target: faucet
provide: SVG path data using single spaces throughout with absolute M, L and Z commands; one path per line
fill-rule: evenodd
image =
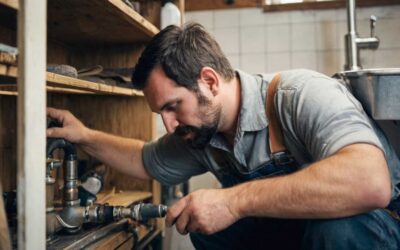
M 376 23 L 376 17 L 371 15 L 370 20 L 370 26 L 371 32 L 370 37 L 363 38 L 359 37 L 356 29 L 356 25 L 355 0 L 347 0 L 347 20 L 348 32 L 345 36 L 346 60 L 345 70 L 358 70 L 362 68 L 360 64 L 359 49 L 377 49 L 379 45 L 379 38 L 375 36 L 374 31 Z

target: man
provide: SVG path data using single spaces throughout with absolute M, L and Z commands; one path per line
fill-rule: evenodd
M 47 114 L 63 123 L 63 128 L 48 128 L 47 135 L 53 137 L 62 137 L 81 146 L 86 152 L 120 171 L 142 179 L 155 178 L 165 184 L 176 184 L 207 171 L 212 171 L 226 188 L 196 191 L 183 198 L 169 208 L 165 224 L 170 226 L 175 224 L 178 231 L 183 234 L 190 232 L 193 244 L 199 249 L 337 249 L 400 249 L 400 229 L 398 222 L 384 208 L 400 194 L 395 185 L 400 182 L 399 162 L 394 152 L 380 131 L 364 112 L 359 102 L 337 81 L 318 73 L 306 70 L 282 71 L 273 102 L 286 147 L 294 159 L 282 163 L 271 159 L 268 128 L 270 122 L 265 115 L 267 89 L 274 75 L 256 76 L 240 71 L 235 72 L 213 38 L 199 24 L 189 24 L 183 29 L 171 25 L 155 36 L 144 51 L 135 68 L 133 79 L 136 88 L 142 89 L 152 110 L 161 115 L 168 134 L 157 141 L 147 143 L 137 140 L 120 138 L 87 128 L 68 112 L 49 108 Z

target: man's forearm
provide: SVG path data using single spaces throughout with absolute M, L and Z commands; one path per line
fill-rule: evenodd
M 349 146 L 330 157 L 293 174 L 285 176 L 249 182 L 232 188 L 226 191 L 233 193 L 236 198 L 232 205 L 241 217 L 256 216 L 262 216 L 284 218 L 333 218 L 353 215 L 380 207 L 385 207 L 390 199 L 390 179 L 385 159 L 382 152 L 373 146 L 362 144 Z
M 140 140 L 124 138 L 94 130 L 88 130 L 84 140 L 80 145 L 85 152 L 99 160 L 108 166 L 112 167 L 121 172 L 140 179 L 149 179 L 151 178 L 143 166 L 142 154 L 144 142 Z

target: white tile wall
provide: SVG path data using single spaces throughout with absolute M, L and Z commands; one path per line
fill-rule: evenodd
M 291 38 L 290 36 L 291 42 L 291 47 L 292 51 L 305 51 L 303 50 L 311 51 L 316 49 L 316 41 L 315 28 L 315 24 L 311 22 L 311 23 L 292 23 Z
M 318 51 L 316 57 L 317 55 L 317 66 L 316 70 L 319 72 L 323 73 L 330 76 L 337 72 L 337 70 L 334 70 L 343 66 L 339 63 L 339 55 L 340 51 L 338 50 L 332 50 L 330 51 Z
M 340 40 L 340 41 L 338 40 L 337 22 L 334 20 L 323 20 L 323 21 L 315 23 L 316 50 L 335 50 L 339 48 L 339 44 L 338 43 L 343 40 L 342 36 Z
M 333 21 L 337 19 L 337 11 L 333 9 L 328 9 L 330 10 L 324 10 L 316 11 L 315 14 L 315 19 L 317 22 L 324 21 Z
M 270 25 L 266 26 L 266 34 L 265 38 L 266 50 L 268 52 L 277 52 L 290 51 L 290 46 L 291 42 L 290 35 L 290 29 L 291 27 L 289 23 L 285 23 L 287 24 L 278 24 Z
M 240 52 L 239 39 L 239 29 L 238 27 L 235 27 L 231 28 L 224 28 L 216 29 L 214 30 L 214 34 L 215 38 L 220 45 L 223 51 L 227 54 L 234 54 Z
M 265 57 L 266 57 L 266 68 L 267 72 L 274 72 L 278 71 L 287 70 L 291 68 L 291 54 L 288 52 L 280 52 L 276 53 L 267 53 Z
M 264 25 L 265 15 L 262 9 L 252 8 L 244 8 L 239 10 L 239 15 L 240 19 L 239 19 L 241 28 L 242 27 L 256 25 Z
M 376 66 L 383 67 L 395 67 L 400 68 L 400 50 L 398 49 L 391 49 L 385 50 L 381 49 L 383 50 L 377 50 L 375 54 L 375 58 L 374 65 L 371 65 L 371 67 L 378 67 Z
M 292 11 L 290 12 L 291 20 L 292 23 L 298 23 L 311 22 L 315 22 L 316 12 L 311 10 L 307 10 L 305 11 Z
M 247 26 L 240 29 L 240 52 L 244 54 L 249 53 L 264 53 L 265 51 L 264 34 L 264 27 L 262 26 Z
M 265 25 L 279 24 L 286 23 L 290 23 L 290 12 L 266 12 L 265 14 L 264 12 L 265 18 Z
M 303 52 L 293 52 L 291 55 L 291 64 L 292 68 L 302 68 L 314 70 L 317 70 L 317 55 L 316 51 L 307 51 Z
M 400 49 L 400 18 L 398 19 L 384 19 L 380 20 L 377 22 L 376 31 L 376 35 L 381 38 L 380 40 L 380 44 L 379 48 L 386 49 Z
M 215 20 L 214 27 L 217 28 L 236 27 L 240 26 L 239 25 L 239 10 L 235 9 L 236 10 L 219 10 L 214 12 L 215 17 L 214 22 Z
M 241 69 L 240 60 L 240 55 L 238 54 L 230 54 L 226 55 L 228 59 L 231 64 L 231 66 L 235 69 Z
M 265 65 L 265 54 L 263 53 L 258 53 L 250 54 L 246 53 L 241 55 L 240 60 L 241 69 L 247 72 L 252 73 L 258 73 L 265 72 L 267 71 Z
M 329 75 L 342 70 L 345 62 L 344 49 L 344 36 L 347 32 L 346 13 L 345 8 L 325 10 L 292 11 L 280 12 L 263 12 L 258 8 L 243 8 L 245 9 L 186 12 L 186 20 L 197 20 L 212 32 L 234 66 L 250 72 L 269 71 L 274 71 L 300 67 L 317 70 Z M 376 34 L 380 39 L 381 43 L 377 51 L 361 50 L 360 54 L 362 66 L 366 68 L 371 67 L 400 67 L 400 5 L 372 7 L 357 8 L 357 29 L 360 36 L 365 37 L 370 35 L 369 18 L 372 13 L 377 17 Z
M 344 38 L 347 32 L 347 25 L 346 21 L 338 21 L 336 22 L 337 34 L 336 41 L 336 45 L 338 49 L 344 49 L 345 47 L 345 42 Z
M 205 28 L 209 30 L 214 28 L 214 12 L 200 11 L 192 11 L 194 12 L 190 12 L 190 14 L 185 15 L 185 22 L 196 22 L 202 24 Z

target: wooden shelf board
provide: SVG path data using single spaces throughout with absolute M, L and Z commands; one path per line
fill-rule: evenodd
M 84 94 L 116 95 L 133 96 L 143 96 L 142 92 L 137 90 L 115 86 L 112 86 L 88 81 L 61 75 L 49 72 L 47 72 L 47 92 L 63 93 Z M 17 76 L 17 67 L 8 65 L 0 64 L 0 76 L 14 77 L 15 79 Z M 15 84 L 0 84 L 0 91 L 10 91 L 14 92 L 18 90 Z
M 48 2 L 48 23 L 49 37 L 68 43 L 89 44 L 105 44 L 147 42 L 160 31 L 155 26 L 120 0 L 87 0 L 83 1 L 79 0 L 53 0 Z
M 65 76 L 49 72 L 47 72 L 47 80 L 49 85 L 56 87 L 61 87 L 91 91 L 98 94 L 124 95 L 129 96 L 143 96 L 142 92 L 132 89 L 115 86 L 92 82 L 75 78 Z
M 97 203 L 109 203 L 107 204 L 112 205 L 117 206 L 115 205 L 124 206 L 128 206 L 134 203 L 137 203 L 143 201 L 152 197 L 152 192 L 132 191 L 117 192 L 116 194 L 114 190 L 110 190 L 112 191 L 107 191 L 97 194 L 97 199 L 98 197 Z
M 0 4 L 7 6 L 14 9 L 18 9 L 18 0 L 0 0 Z
M 141 42 L 148 42 L 153 36 L 159 32 L 159 29 L 134 10 L 129 7 L 122 0 L 67 0 L 53 0 L 48 2 L 48 37 L 62 42 L 82 45 L 83 44 L 123 44 Z M 0 0 L 0 4 L 18 10 L 19 5 L 17 0 Z
M 123 249 L 129 249 L 133 247 L 133 246 L 137 246 L 138 242 L 134 241 L 132 233 L 129 233 L 125 231 L 121 231 L 108 236 L 98 241 L 97 242 L 86 247 L 86 249 L 91 250 L 100 250 L 117 249 L 121 249 L 118 247 L 123 246 L 122 250 Z M 145 237 L 151 233 L 149 229 L 142 225 L 137 225 L 136 230 L 138 234 L 138 238 L 139 242 L 145 238 Z M 159 232 L 157 231 L 157 233 L 161 233 Z

